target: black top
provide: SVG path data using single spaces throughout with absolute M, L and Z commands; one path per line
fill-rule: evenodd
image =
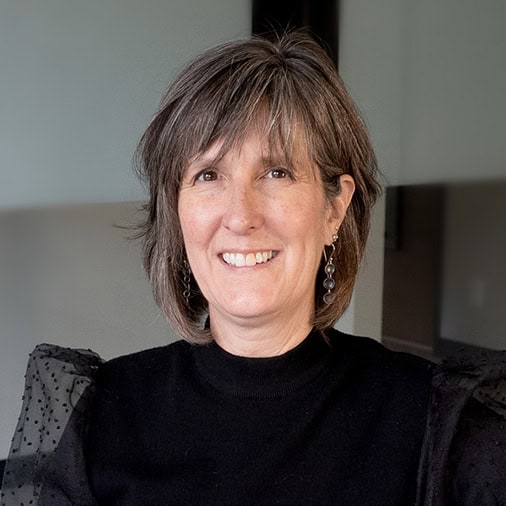
M 316 335 L 283 357 L 253 360 L 234 357 L 214 346 L 199 348 L 182 343 L 116 360 L 104 366 L 101 358 L 93 352 L 40 343 L 31 354 L 27 368 L 22 408 L 6 464 L 0 495 L 0 506 L 35 504 L 42 506 L 97 506 L 96 491 L 102 504 L 210 504 L 217 503 L 300 504 L 408 504 L 412 503 L 413 473 L 426 391 L 427 362 L 393 353 L 373 342 L 332 332 L 329 347 Z M 483 350 L 458 355 L 433 368 L 430 393 L 417 476 L 417 506 L 493 506 L 506 505 L 506 351 Z M 93 405 L 99 371 L 98 397 Z M 88 456 L 88 473 L 84 455 L 85 443 Z
M 279 505 L 407 505 L 415 502 L 417 472 L 426 422 L 432 372 L 431 363 L 409 355 L 391 352 L 373 340 L 351 336 L 333 330 L 328 332 L 328 343 L 315 331 L 296 348 L 280 356 L 271 358 L 247 358 L 231 355 L 216 345 L 194 346 L 181 342 L 112 360 L 101 367 L 97 379 L 97 389 L 84 450 L 91 487 L 100 504 Z

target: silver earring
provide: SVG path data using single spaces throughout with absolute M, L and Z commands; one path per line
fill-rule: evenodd
M 324 248 L 324 254 L 326 262 L 324 269 L 326 276 L 323 282 L 323 286 L 327 291 L 323 296 L 323 300 L 325 304 L 330 305 L 333 301 L 336 295 L 332 291 L 335 287 L 335 281 L 333 277 L 335 271 L 334 258 L 336 249 L 335 245 L 338 239 L 337 231 L 332 237 L 331 250 L 330 254 L 327 259 L 327 255 Z
M 189 307 L 189 300 L 191 293 L 191 269 L 187 260 L 185 258 L 183 261 L 183 268 L 184 266 L 183 275 L 183 280 L 184 286 L 183 297 L 185 298 L 187 306 Z

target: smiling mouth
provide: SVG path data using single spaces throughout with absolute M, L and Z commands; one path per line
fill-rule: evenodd
M 277 251 L 269 250 L 268 251 L 256 252 L 252 252 L 247 254 L 237 253 L 233 253 L 225 252 L 220 255 L 225 263 L 232 266 L 239 267 L 249 267 L 254 265 L 268 262 L 277 255 Z

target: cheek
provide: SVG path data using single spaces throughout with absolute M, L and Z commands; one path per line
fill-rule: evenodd
M 183 201 L 180 205 L 180 223 L 183 235 L 184 242 L 187 253 L 190 257 L 194 257 L 209 246 L 212 240 L 216 227 L 216 218 L 210 209 L 204 207 L 197 202 L 188 200 Z
M 205 216 L 206 213 L 201 212 L 198 208 L 197 202 L 187 196 L 181 196 L 178 207 L 179 218 L 185 239 L 195 234 L 197 229 L 201 227 L 200 223 Z
M 198 236 L 194 222 L 194 218 L 188 215 L 180 214 L 180 224 L 182 232 L 184 245 L 189 260 L 192 255 L 193 251 L 196 244 L 196 240 Z
M 205 229 L 197 218 L 191 217 L 193 218 L 181 219 L 181 228 L 182 228 L 184 243 L 187 251 L 190 256 L 193 252 L 192 250 L 197 247 L 204 243 L 205 239 L 204 233 Z
M 329 231 L 329 217 L 330 213 L 328 208 L 322 200 L 320 195 L 313 195 L 304 200 L 302 199 L 296 202 L 296 212 L 292 213 L 292 219 L 297 219 L 297 226 L 302 237 L 306 237 L 311 242 L 324 243 Z

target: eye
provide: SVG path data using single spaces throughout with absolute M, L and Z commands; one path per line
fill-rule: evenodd
M 218 177 L 217 173 L 215 170 L 211 169 L 205 169 L 196 175 L 195 180 L 196 181 L 206 182 L 215 181 Z
M 276 179 L 281 179 L 285 178 L 290 177 L 290 174 L 288 170 L 284 168 L 278 167 L 274 167 L 276 168 L 273 168 L 268 171 L 266 176 L 269 178 Z

